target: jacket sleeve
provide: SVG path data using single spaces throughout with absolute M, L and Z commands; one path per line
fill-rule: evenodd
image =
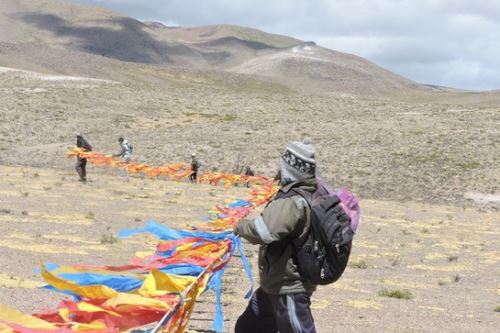
M 83 141 L 82 146 L 86 149 L 84 150 L 91 151 L 92 151 L 92 147 L 88 142 L 86 139 L 82 139 Z
M 254 220 L 244 220 L 235 227 L 235 233 L 244 238 L 253 244 L 268 244 L 273 242 L 282 240 L 290 236 L 294 238 L 298 237 L 304 229 L 308 220 L 308 206 L 306 200 L 299 196 L 289 197 L 290 198 L 279 199 L 272 202 L 265 208 L 261 215 Z
M 121 157 L 125 155 L 126 151 L 125 147 L 122 145 L 121 144 L 121 148 L 119 153 L 112 155 L 115 157 Z

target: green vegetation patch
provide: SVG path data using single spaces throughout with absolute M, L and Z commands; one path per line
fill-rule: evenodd
M 461 168 L 461 169 L 465 171 L 479 168 L 481 165 L 479 162 L 475 161 L 467 161 L 469 162 L 458 163 L 457 166 Z
M 111 235 L 103 235 L 102 234 L 100 243 L 103 244 L 112 244 L 117 242 L 118 240 L 115 236 Z
M 86 219 L 94 220 L 95 218 L 95 213 L 93 212 L 88 212 L 85 216 Z
M 379 296 L 386 297 L 409 300 L 414 298 L 412 297 L 414 297 L 410 291 L 406 289 L 401 290 L 397 289 L 393 290 L 389 290 L 384 288 L 385 289 L 380 290 L 378 294 Z
M 356 261 L 352 261 L 349 263 L 349 267 L 360 269 L 366 269 L 368 268 L 368 264 L 366 260 L 361 259 L 361 260 Z
M 221 116 L 221 120 L 226 121 L 233 121 L 237 119 L 237 116 L 235 115 L 229 114 L 225 114 L 222 118 Z
M 217 119 L 217 118 L 222 121 L 233 121 L 237 119 L 237 115 L 227 114 L 221 115 L 213 113 L 209 113 L 195 112 L 190 111 L 188 112 L 184 112 L 184 115 L 188 117 L 200 117 L 210 119 Z

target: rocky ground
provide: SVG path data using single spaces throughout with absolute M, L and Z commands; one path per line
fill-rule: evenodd
M 363 217 L 356 238 L 350 265 L 340 282 L 322 288 L 315 293 L 312 306 L 318 332 L 496 332 L 500 321 L 498 310 L 500 295 L 499 243 L 500 229 L 498 213 L 444 205 L 364 199 L 362 203 Z M 33 270 L 39 266 L 40 260 L 62 264 L 126 264 L 136 251 L 150 251 L 156 242 L 152 237 L 142 236 L 119 240 L 112 237 L 119 229 L 142 226 L 150 218 L 172 226 L 201 221 L 207 210 L 226 199 L 245 198 L 247 189 L 217 187 L 138 178 L 125 182 L 112 171 L 99 167 L 89 166 L 89 183 L 83 184 L 76 181 L 76 175 L 71 169 L 73 161 L 65 161 L 66 171 L 42 168 L 0 166 L 0 249 L 0 302 L 29 313 L 56 305 L 63 296 L 40 288 L 42 280 Z M 225 332 L 232 332 L 235 320 L 246 305 L 243 295 L 250 286 L 238 257 L 231 261 L 224 283 Z M 212 295 L 207 293 L 198 303 L 190 325 L 192 331 L 210 332 L 214 311 Z M 246 250 L 255 265 L 255 249 L 247 244 Z
M 443 98 L 440 102 L 405 102 L 394 99 L 364 99 L 346 96 L 342 97 L 302 95 L 285 90 L 280 86 L 235 78 L 220 80 L 201 75 L 197 77 L 149 67 L 151 77 L 158 79 L 158 83 L 124 83 L 27 74 L 18 72 L 0 72 L 0 163 L 6 164 L 64 168 L 64 151 L 75 143 L 74 132 L 82 131 L 96 150 L 104 152 L 117 151 L 117 138 L 122 135 L 135 145 L 135 159 L 153 164 L 162 164 L 188 160 L 192 152 L 197 152 L 205 170 L 214 169 L 232 171 L 246 164 L 251 164 L 258 173 L 273 175 L 277 168 L 279 155 L 288 141 L 310 136 L 316 144 L 319 168 L 324 178 L 334 181 L 337 186 L 345 186 L 367 198 L 469 205 L 475 201 L 466 193 L 493 198 L 485 204 L 498 210 L 500 203 L 499 196 L 500 162 L 500 114 L 496 105 L 451 104 L 452 99 Z
M 117 137 L 123 135 L 134 144 L 135 159 L 157 165 L 188 160 L 192 152 L 197 152 L 204 170 L 233 171 L 248 163 L 260 174 L 273 175 L 277 169 L 278 157 L 288 141 L 308 136 L 315 142 L 319 167 L 323 177 L 358 194 L 362 200 L 363 215 L 350 266 L 340 282 L 319 289 L 314 296 L 313 310 L 319 332 L 496 332 L 499 326 L 500 286 L 500 244 L 499 182 L 500 176 L 500 113 L 494 104 L 461 103 L 450 98 L 414 99 L 363 99 L 348 95 L 316 96 L 297 94 L 279 85 L 230 76 L 205 75 L 141 66 L 133 68 L 149 78 L 147 82 L 108 81 L 0 69 L 0 302 L 30 313 L 56 304 L 61 296 L 38 288 L 43 283 L 34 271 L 41 260 L 63 264 L 112 264 L 128 262 L 135 252 L 151 249 L 156 240 L 144 236 L 119 241 L 112 237 L 119 229 L 143 225 L 150 217 L 166 224 L 178 226 L 202 219 L 208 209 L 224 200 L 245 197 L 245 188 L 230 189 L 139 178 L 123 183 L 114 170 L 89 165 L 89 182 L 84 185 L 77 182 L 73 162 L 63 154 L 75 141 L 74 132 L 82 131 L 97 151 L 117 152 Z M 224 302 L 226 318 L 225 329 L 230 333 L 238 315 L 246 305 L 242 297 L 248 284 L 238 258 L 234 258 L 226 276 Z M 191 330 L 210 332 L 213 311 L 211 295 L 205 295 L 191 321 Z M 249 254 L 255 262 L 255 249 L 247 246 Z

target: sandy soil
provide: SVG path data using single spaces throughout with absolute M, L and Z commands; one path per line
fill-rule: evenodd
M 313 298 L 313 311 L 319 332 L 495 332 L 500 322 L 499 314 L 494 311 L 500 301 L 500 247 L 498 241 L 500 234 L 500 214 L 471 208 L 365 199 L 362 203 L 363 217 L 356 238 L 350 266 L 341 280 L 333 285 L 319 288 Z M 149 217 L 170 225 L 181 226 L 186 223 L 200 221 L 210 207 L 227 199 L 244 198 L 247 190 L 240 188 L 225 190 L 221 187 L 136 178 L 124 183 L 115 173 L 100 167 L 89 166 L 89 183 L 80 184 L 71 169 L 73 161 L 66 161 L 67 171 L 22 167 L 0 166 L 0 249 L 0 301 L 29 313 L 48 307 L 54 307 L 63 296 L 39 288 L 43 283 L 34 271 L 40 260 L 62 264 L 126 264 L 135 252 L 151 250 L 156 241 L 149 236 L 139 236 L 109 244 L 100 240 L 122 229 L 142 225 Z M 223 302 L 226 316 L 225 329 L 230 333 L 238 315 L 246 305 L 243 295 L 249 286 L 239 259 L 234 258 L 225 277 Z M 201 298 L 191 322 L 191 329 L 201 332 L 210 331 L 213 312 L 213 296 L 208 294 Z M 409 300 L 378 296 L 384 288 L 390 290 L 408 290 L 413 298 Z M 247 245 L 247 252 L 255 264 L 255 248 Z

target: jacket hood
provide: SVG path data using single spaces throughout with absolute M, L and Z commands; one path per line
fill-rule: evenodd
M 286 185 L 281 188 L 280 191 L 286 193 L 293 189 L 294 188 L 299 187 L 304 190 L 311 192 L 313 192 L 317 189 L 318 185 L 317 179 L 314 177 L 310 177 L 312 178 L 308 178 L 293 182 Z

